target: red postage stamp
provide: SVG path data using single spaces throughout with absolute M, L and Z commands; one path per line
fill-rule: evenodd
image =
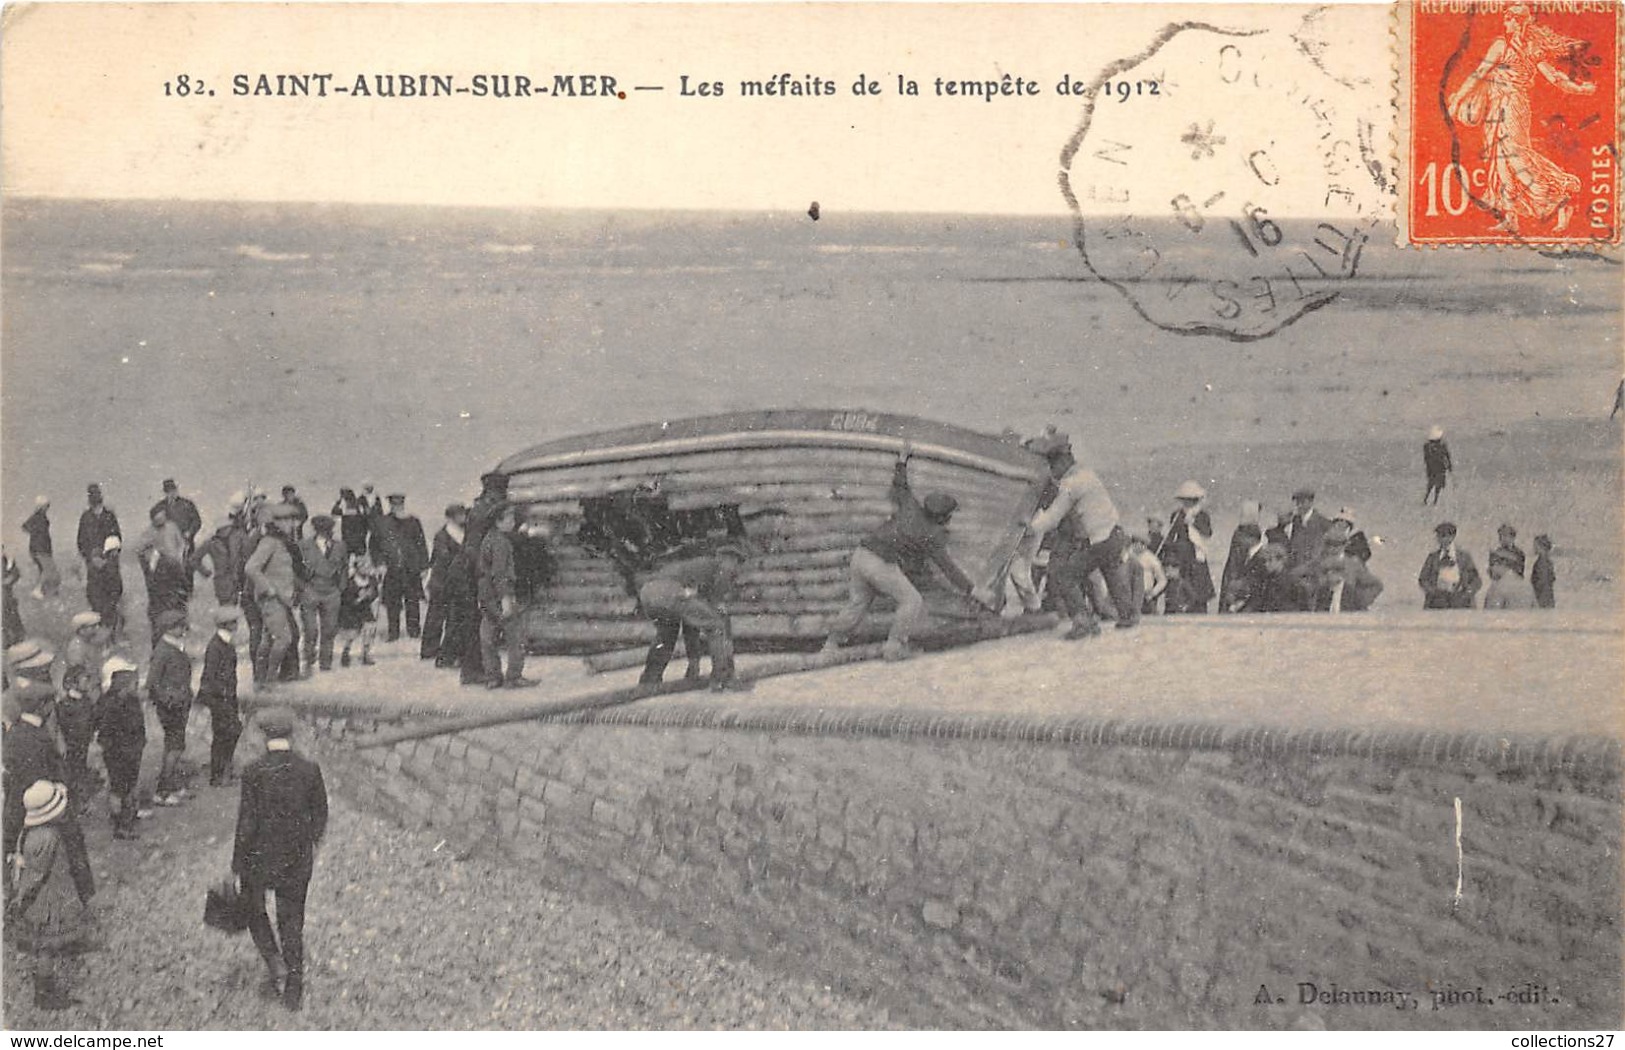
M 1400 151 L 1402 196 L 1399 211 L 1402 243 L 1417 245 L 1612 245 L 1620 242 L 1620 0 L 1416 0 L 1400 5 Z

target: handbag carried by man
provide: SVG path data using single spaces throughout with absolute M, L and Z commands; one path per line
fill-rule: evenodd
M 248 929 L 249 913 L 247 899 L 241 893 L 237 882 L 232 879 L 226 879 L 209 889 L 206 894 L 203 920 L 205 925 L 228 934 L 240 933 Z

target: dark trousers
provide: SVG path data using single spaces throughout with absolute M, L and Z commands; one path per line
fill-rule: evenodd
M 181 769 L 181 759 L 186 747 L 186 732 L 190 709 L 189 705 L 171 705 L 155 704 L 156 713 L 164 734 L 163 756 L 156 791 L 160 795 L 172 793 L 185 786 L 185 777 Z
M 110 794 L 119 801 L 119 810 L 114 816 L 114 828 L 121 830 L 133 829 L 136 822 L 136 801 L 134 796 L 139 778 L 141 760 L 145 745 L 144 737 L 130 740 L 122 740 L 111 746 L 104 744 L 102 755 L 108 774 Z
M 482 683 L 485 679 L 480 625 L 483 615 L 478 606 L 476 598 L 471 595 L 456 602 L 456 612 L 448 610 L 448 616 L 459 615 L 466 637 L 461 647 L 459 663 L 461 671 L 460 678 L 463 684 Z
M 698 627 L 686 624 L 679 619 L 665 617 L 654 620 L 657 636 L 656 641 L 650 648 L 640 680 L 642 684 L 660 683 L 674 653 L 676 641 L 680 634 L 683 639 L 687 661 L 686 678 L 700 678 L 700 655 L 704 649 L 703 633 Z
M 259 655 L 264 626 L 264 619 L 257 602 L 245 597 L 240 604 L 248 631 L 253 680 L 257 684 L 263 682 L 263 669 L 260 662 Z
M 424 615 L 420 653 L 421 658 L 440 661 L 442 649 L 446 647 L 445 641 L 448 619 L 448 605 L 442 589 L 430 592 Z
M 95 893 L 95 880 L 83 834 L 74 811 L 74 806 L 70 805 L 68 811 L 56 820 L 72 879 L 81 902 L 88 903 Z M 74 804 L 80 800 L 73 799 Z
M 236 702 L 227 698 L 217 697 L 200 700 L 211 714 L 211 738 L 209 780 L 211 784 L 218 783 L 231 772 L 231 762 L 243 728 Z
M 1052 556 L 1049 575 L 1050 586 L 1058 591 L 1064 610 L 1076 625 L 1096 624 L 1097 618 L 1086 593 L 1086 582 L 1091 572 L 1100 571 L 1106 582 L 1108 593 L 1116 609 L 1118 622 L 1124 624 L 1138 624 L 1140 612 L 1134 601 L 1129 565 L 1124 562 L 1122 556 L 1127 541 L 1119 527 L 1100 543 L 1084 542 L 1072 550 L 1064 551 L 1057 549 Z
M 479 628 L 479 638 L 483 668 L 488 682 L 493 684 L 501 681 L 514 682 L 522 678 L 526 656 L 523 609 L 519 609 L 506 618 L 483 612 Z M 504 650 L 507 658 L 507 669 L 504 677 L 502 658 Z
M 640 681 L 645 684 L 659 683 L 670 660 L 679 632 L 683 633 L 691 668 L 699 653 L 699 635 L 704 637 L 711 661 L 711 677 L 714 682 L 729 681 L 734 675 L 733 646 L 728 618 L 717 608 L 695 594 L 687 594 L 681 585 L 669 580 L 652 580 L 640 590 L 640 601 L 644 611 L 654 623 L 657 637 L 648 654 Z
M 76 796 L 76 801 L 82 805 L 88 802 L 92 794 L 93 779 L 88 762 L 88 753 L 95 731 L 95 723 L 92 702 L 86 698 L 60 702 L 57 707 L 57 718 L 63 741 L 65 770 L 68 781 Z
M 303 638 L 303 657 L 306 668 L 318 663 L 323 670 L 332 669 L 334 642 L 341 596 L 336 592 L 329 595 L 317 595 L 307 591 L 301 598 L 301 609 L 300 613 Z
M 303 928 L 308 881 L 272 886 L 243 877 L 240 890 L 247 899 L 250 935 L 268 966 L 274 973 L 276 960 L 283 962 L 290 980 L 302 978 L 304 957 Z M 266 908 L 266 894 L 273 892 L 275 896 L 276 927 L 274 933 Z
M 418 638 L 421 632 L 420 620 L 421 582 L 419 574 L 408 570 L 391 567 L 386 574 L 382 588 L 382 597 L 386 620 L 386 640 L 391 641 L 399 640 L 401 615 L 404 607 L 407 635 L 412 638 Z

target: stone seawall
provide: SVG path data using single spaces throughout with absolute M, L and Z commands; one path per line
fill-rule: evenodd
M 355 746 L 378 730 L 420 723 L 339 706 L 304 710 L 336 790 L 403 823 L 437 827 L 455 850 L 500 850 L 550 884 L 635 909 L 676 935 L 875 998 L 904 1023 L 924 1026 L 1466 1028 L 1619 1026 L 1621 1017 L 1620 764 L 1618 743 L 1595 738 L 1524 742 L 1444 734 L 1285 733 L 1212 727 L 862 716 L 746 718 L 697 705 L 673 711 L 627 709 L 547 723 L 521 723 L 372 748 Z

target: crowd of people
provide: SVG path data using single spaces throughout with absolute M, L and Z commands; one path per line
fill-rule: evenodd
M 275 501 L 251 487 L 233 496 L 217 528 L 205 537 L 198 508 L 168 479 L 145 527 L 129 545 L 98 484 L 90 484 L 75 541 L 85 569 L 85 610 L 72 615 L 62 651 L 25 631 L 14 591 L 22 570 L 5 555 L 4 830 L 7 925 L 33 954 L 35 1003 L 46 1010 L 72 1006 L 64 960 L 94 944 L 94 881 L 80 824 L 105 786 L 114 839 L 138 839 L 138 822 L 191 799 L 194 771 L 182 757 L 195 710 L 210 720 L 209 786 L 238 784 L 236 753 L 248 707 L 238 691 L 238 631 L 246 627 L 255 698 L 268 750 L 243 768 L 234 869 L 248 905 L 248 927 L 267 966 L 267 989 L 295 1010 L 303 998 L 303 903 L 313 852 L 325 826 L 325 791 L 315 764 L 289 752 L 293 715 L 268 706 L 279 683 L 351 665 L 353 652 L 368 666 L 376 638 L 418 640 L 420 658 L 491 688 L 526 688 L 522 606 L 551 573 L 551 561 L 536 529 L 521 530 L 502 475 L 489 475 L 474 506 L 450 505 L 431 547 L 400 491 L 379 500 L 370 485 L 342 490 L 330 514 L 312 515 L 292 485 Z M 38 575 L 35 598 L 57 597 L 62 586 L 52 543 L 49 500 L 41 496 L 25 526 Z M 150 642 L 144 691 L 125 614 L 122 557 L 134 557 L 144 582 Z M 195 579 L 212 586 L 216 602 L 199 674 L 188 648 Z M 163 738 L 157 780 L 150 800 L 138 796 L 150 705 Z M 105 778 L 88 762 L 92 743 L 99 745 Z M 267 893 L 275 895 L 276 928 L 266 914 Z
M 88 760 L 92 742 L 100 745 L 114 838 L 138 838 L 137 824 L 155 813 L 138 794 L 150 704 L 164 740 L 152 804 L 174 808 L 192 796 L 185 738 L 195 710 L 210 719 L 209 786 L 233 785 L 246 705 L 238 692 L 238 632 L 245 627 L 258 707 L 283 682 L 359 663 L 369 666 L 377 637 L 417 639 L 420 658 L 490 688 L 528 688 L 522 612 L 552 580 L 553 564 L 541 528 L 521 525 L 503 474 L 491 473 L 471 506 L 452 504 L 431 543 L 400 491 L 379 500 L 371 484 L 341 489 L 330 513 L 313 515 L 291 484 L 274 500 L 252 486 L 233 496 L 214 531 L 205 536 L 199 509 L 168 479 L 140 534 L 129 545 L 98 484 L 90 484 L 76 534 L 88 608 L 72 615 L 63 651 L 25 633 L 14 591 L 22 570 L 5 555 L 4 829 L 8 907 L 36 949 L 35 1001 L 47 1009 L 69 1005 L 61 961 L 83 941 L 85 909 L 96 889 L 79 822 L 105 784 Z M 1306 486 L 1269 522 L 1259 501 L 1244 502 L 1217 580 L 1207 492 L 1193 479 L 1175 489 L 1170 513 L 1129 531 L 1099 474 L 1077 460 L 1068 436 L 1052 428 L 1022 443 L 1049 464 L 1050 482 L 1011 562 L 1008 583 L 1025 611 L 1056 610 L 1069 619 L 1068 640 L 1098 637 L 1103 620 L 1130 631 L 1147 615 L 1362 611 L 1385 589 L 1370 567 L 1373 545 L 1348 507 L 1326 516 Z M 267 967 L 268 986 L 294 1010 L 301 1000 L 303 898 L 327 810 L 318 768 L 289 752 L 292 715 L 274 709 L 261 715 L 268 750 L 244 770 L 234 869 L 252 906 L 249 924 Z M 909 659 L 911 638 L 928 620 L 921 587 L 933 575 L 990 613 L 1002 603 L 955 564 L 948 551 L 957 501 L 950 493 L 915 494 L 909 480 L 910 446 L 894 464 L 891 517 L 863 539 L 847 565 L 849 602 L 830 622 L 825 651 L 840 651 L 881 595 L 897 605 L 882 652 L 887 661 Z M 709 654 L 712 689 L 738 689 L 727 608 L 745 566 L 758 552 L 746 538 L 676 551 L 636 579 L 640 610 L 656 627 L 639 686 L 657 690 L 682 636 L 692 680 Z M 1506 523 L 1486 559 L 1488 588 L 1451 522 L 1441 522 L 1418 577 L 1423 609 L 1554 608 L 1556 579 L 1549 536 L 1535 536 L 1532 562 Z M 151 646 L 144 692 L 124 615 L 122 556 L 135 558 L 144 584 Z M 38 600 L 60 594 L 47 498 L 41 496 L 25 524 Z M 195 580 L 211 585 L 216 603 L 199 675 L 187 647 Z M 1434 428 L 1423 448 L 1426 505 L 1436 504 L 1454 468 L 1441 430 Z M 276 931 L 264 911 L 268 892 L 276 897 Z
M 1315 489 L 1305 486 L 1292 492 L 1291 505 L 1267 525 L 1260 502 L 1244 501 L 1216 584 L 1213 569 L 1213 526 L 1202 484 L 1188 479 L 1173 492 L 1173 508 L 1167 517 L 1147 518 L 1144 531 L 1127 532 L 1099 477 L 1076 463 L 1068 437 L 1052 429 L 1023 443 L 1050 463 L 1053 480 L 1010 575 L 1026 610 L 1057 609 L 1073 619 L 1072 638 L 1093 637 L 1103 616 L 1122 628 L 1132 628 L 1142 615 L 1227 613 L 1350 612 L 1368 610 L 1385 587 L 1370 567 L 1374 546 L 1347 506 L 1328 516 L 1317 508 Z M 1491 583 L 1482 600 L 1484 610 L 1556 607 L 1556 577 L 1550 536 L 1536 536 L 1534 564 L 1528 565 L 1514 526 L 1502 523 L 1488 561 Z M 1435 531 L 1439 546 L 1425 561 L 1418 578 L 1424 609 L 1474 608 L 1482 582 L 1471 556 L 1456 547 L 1457 525 L 1440 521 Z M 1423 445 L 1424 505 L 1436 505 L 1454 468 L 1442 428 L 1433 427 Z

